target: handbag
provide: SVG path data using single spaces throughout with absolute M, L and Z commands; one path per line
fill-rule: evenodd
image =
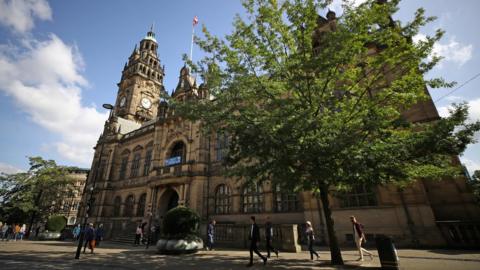
M 92 250 L 95 248 L 96 240 L 91 240 L 89 243 L 89 249 L 93 249 Z

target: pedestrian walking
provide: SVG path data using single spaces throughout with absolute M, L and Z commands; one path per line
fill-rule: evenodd
M 79 223 L 77 226 L 75 226 L 72 232 L 73 234 L 74 241 L 78 240 L 79 234 L 80 236 L 81 228 Z
M 270 258 L 270 254 L 271 252 L 275 253 L 277 258 L 278 258 L 278 250 L 276 250 L 273 246 L 273 227 L 269 216 L 267 216 L 267 221 L 265 225 L 265 234 L 267 253 L 267 258 Z
M 15 224 L 14 230 L 13 234 L 14 232 L 14 241 L 17 241 L 18 237 L 19 237 L 20 231 L 21 228 L 19 224 Z
M 146 234 L 146 230 L 145 228 L 147 224 L 147 222 L 143 222 L 141 225 L 141 241 L 140 239 L 141 244 L 145 245 L 147 240 L 145 236 L 148 234 Z
M 26 224 L 23 224 L 20 229 L 19 236 L 20 236 L 20 240 L 22 241 L 26 231 Z
M 134 245 L 138 245 L 140 244 L 140 240 L 142 236 L 142 229 L 140 225 L 138 225 L 136 229 L 135 236 Z
M 359 252 L 359 256 L 361 256 L 356 260 L 358 261 L 362 261 L 364 260 L 363 255 L 363 253 L 365 253 L 369 256 L 372 261 L 373 257 L 372 253 L 362 247 L 362 243 L 367 241 L 366 240 L 364 232 L 364 226 L 356 220 L 355 216 L 351 216 L 350 219 L 352 223 L 353 228 L 353 232 L 356 245 Z
M 85 229 L 85 240 L 83 252 L 84 254 L 88 244 L 88 248 L 92 251 L 90 253 L 94 254 L 95 242 L 95 231 L 93 225 L 93 223 L 91 223 L 87 226 L 89 227 Z
M 5 233 L 5 237 L 6 241 L 9 241 L 12 236 L 13 238 L 14 232 L 14 224 L 10 224 L 12 225 L 7 226 L 7 229 Z
M 9 226 L 6 222 L 2 227 L 1 233 L 2 241 L 4 240 L 8 241 L 7 232 L 9 228 Z
M 207 231 L 207 250 L 213 250 L 214 238 L 215 231 L 215 227 L 216 221 L 215 220 L 211 220 L 208 226 Z
M 103 240 L 105 233 L 103 226 L 103 224 L 100 224 L 96 230 L 95 235 L 95 247 L 97 247 L 99 246 L 101 241 L 103 241 Z
M 153 225 L 150 224 L 150 227 L 147 239 L 146 248 L 147 249 L 148 249 L 151 243 L 156 243 L 155 236 L 156 230 L 156 226 L 155 224 Z
M 250 261 L 247 267 L 249 267 L 253 266 L 253 253 L 255 252 L 263 261 L 264 265 L 266 265 L 267 261 L 267 257 L 263 256 L 258 250 L 258 244 L 260 240 L 260 237 L 259 228 L 255 220 L 255 216 L 251 216 L 250 219 L 251 223 L 249 240 L 250 239 L 251 240 L 250 247 Z
M 310 254 L 311 260 L 313 260 L 313 255 L 315 255 L 318 261 L 319 257 L 319 256 L 317 252 L 313 249 L 313 245 L 315 240 L 314 233 L 312 225 L 310 221 L 306 221 L 306 227 L 307 225 L 306 232 L 306 233 L 308 241 L 308 247 Z

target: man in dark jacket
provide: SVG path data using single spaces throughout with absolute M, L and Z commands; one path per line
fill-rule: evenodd
M 103 236 L 104 238 L 105 232 L 103 226 L 103 224 L 100 224 L 98 228 L 96 230 L 95 236 L 96 235 L 95 239 L 96 241 L 95 245 L 97 248 L 102 240 L 103 242 Z
M 209 250 L 213 250 L 214 236 L 215 231 L 215 227 L 216 221 L 212 219 L 208 226 L 207 231 L 207 249 Z
M 263 256 L 258 250 L 257 246 L 260 239 L 259 227 L 257 225 L 255 221 L 255 217 L 251 215 L 250 222 L 251 220 L 250 235 L 249 239 L 251 240 L 250 247 L 250 261 L 247 267 L 249 267 L 253 266 L 253 252 L 255 252 L 263 261 L 265 266 L 267 261 L 267 257 Z
M 266 242 L 267 254 L 267 258 L 270 258 L 270 253 L 271 251 L 276 254 L 277 259 L 278 257 L 278 250 L 277 250 L 272 246 L 273 236 L 273 227 L 271 222 L 270 221 L 270 217 L 267 216 L 267 221 L 265 225 L 265 234 Z
M 95 238 L 95 231 L 93 227 L 93 223 L 90 223 L 86 229 L 85 230 L 85 240 L 83 253 L 85 253 L 85 251 L 88 244 L 89 249 L 91 249 L 91 253 L 95 252 L 94 251 L 94 243 L 92 242 Z

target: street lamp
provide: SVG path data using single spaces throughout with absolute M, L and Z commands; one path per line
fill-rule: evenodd
M 88 190 L 88 195 L 87 193 L 88 198 L 84 213 L 84 218 L 83 227 L 80 234 L 79 241 L 76 252 L 75 259 L 79 259 L 84 238 L 89 215 L 93 206 L 95 199 L 93 193 L 99 170 L 102 159 L 102 155 L 104 146 L 104 141 L 102 138 L 101 143 L 101 149 L 100 149 L 98 161 L 95 167 L 95 174 L 93 178 L 92 184 Z M 112 116 L 112 113 L 114 106 L 110 104 L 103 104 L 102 107 L 110 111 L 109 120 Z

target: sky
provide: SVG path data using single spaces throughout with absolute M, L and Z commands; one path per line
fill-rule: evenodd
M 198 16 L 199 22 L 196 31 L 204 24 L 214 35 L 223 36 L 231 32 L 233 16 L 244 12 L 240 1 L 230 0 L 188 0 L 166 1 L 142 0 L 67 1 L 57 0 L 0 0 L 0 172 L 13 173 L 28 169 L 28 156 L 38 156 L 56 160 L 58 164 L 90 168 L 94 147 L 108 114 L 102 107 L 102 103 L 114 103 L 122 69 L 134 47 L 154 24 L 160 60 L 166 71 L 164 82 L 166 89 L 171 91 L 176 85 L 180 69 L 183 65 L 182 54 L 189 53 L 193 17 Z M 447 32 L 433 51 L 445 59 L 427 76 L 440 76 L 464 86 L 455 89 L 435 89 L 430 92 L 440 114 L 446 116 L 452 103 L 466 101 L 470 106 L 471 121 L 480 119 L 480 77 L 475 75 L 480 74 L 480 38 L 478 26 L 480 22 L 477 12 L 480 8 L 480 0 L 461 0 L 453 2 L 448 0 L 403 0 L 394 19 L 405 22 L 411 19 L 417 7 L 425 7 L 427 15 L 439 18 L 423 29 L 416 39 L 421 39 L 439 27 Z M 480 142 L 469 146 L 461 159 L 470 171 L 480 170 Z M 341 0 L 334 0 L 329 8 L 341 15 Z M 194 46 L 193 59 L 198 60 L 202 53 Z M 363 0 L 355 0 L 353 4 L 357 4 Z

